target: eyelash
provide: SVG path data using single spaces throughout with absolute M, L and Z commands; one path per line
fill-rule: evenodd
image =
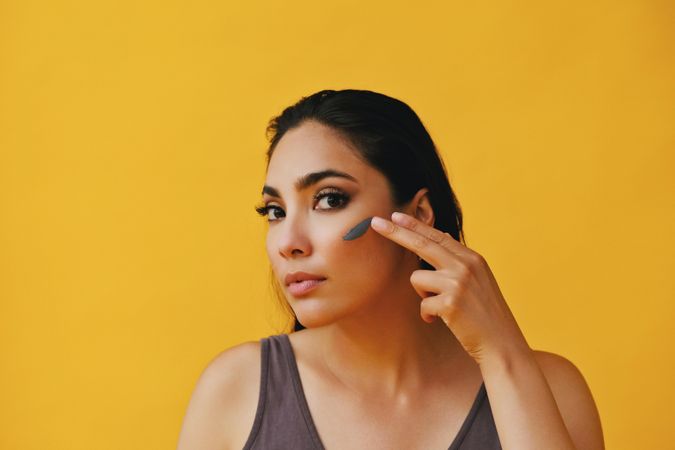
M 345 207 L 350 200 L 350 196 L 338 189 L 334 188 L 328 188 L 316 194 L 313 198 L 315 201 L 319 201 L 326 197 L 331 197 L 340 199 L 342 205 L 325 209 L 323 211 L 337 210 Z M 256 212 L 263 217 L 267 216 L 270 210 L 275 209 L 281 210 L 280 207 L 273 205 L 262 205 L 255 208 Z M 278 218 L 276 219 L 268 219 L 268 222 L 274 222 L 279 220 Z

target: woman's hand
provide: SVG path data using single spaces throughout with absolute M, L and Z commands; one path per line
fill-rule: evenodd
M 433 266 L 436 270 L 415 270 L 409 280 L 422 299 L 420 312 L 423 320 L 430 323 L 438 316 L 442 319 L 468 353 L 480 364 L 494 357 L 501 358 L 512 352 L 531 351 L 507 304 L 487 263 L 482 256 L 454 239 L 450 234 L 431 227 L 411 216 L 400 212 L 393 212 L 391 222 L 375 216 L 370 224 L 378 233 L 412 251 Z

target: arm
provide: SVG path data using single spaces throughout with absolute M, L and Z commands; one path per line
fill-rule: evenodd
M 599 415 L 589 388 L 579 370 L 567 359 L 555 354 L 527 349 L 492 355 L 481 362 L 481 368 L 500 441 L 504 450 L 516 449 L 521 450 L 533 449 L 578 450 L 605 450 Z
M 433 212 L 422 215 L 425 221 L 401 212 L 393 212 L 391 221 L 375 216 L 371 219 L 371 226 L 382 235 L 416 253 L 435 268 L 435 270 L 414 270 L 411 275 L 411 283 L 421 298 L 420 311 L 422 319 L 428 322 L 441 318 L 466 351 L 478 363 L 482 373 L 503 450 L 603 450 L 602 433 L 598 416 L 590 391 L 579 371 L 568 361 L 556 355 L 533 351 L 529 346 L 510 309 L 487 262 L 483 256 L 459 242 L 451 235 L 433 227 Z
M 241 448 L 253 421 L 255 413 L 256 403 L 253 399 L 257 399 L 260 373 L 260 342 L 246 342 L 223 351 L 212 360 L 203 371 L 196 384 L 188 405 L 178 440 L 177 450 L 226 450 L 232 448 Z

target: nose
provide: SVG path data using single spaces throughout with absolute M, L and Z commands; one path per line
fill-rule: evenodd
M 298 221 L 292 222 L 287 217 L 281 225 L 281 228 L 277 243 L 280 255 L 285 258 L 290 259 L 304 256 L 308 256 L 312 253 L 312 248 L 308 233 L 304 224 Z

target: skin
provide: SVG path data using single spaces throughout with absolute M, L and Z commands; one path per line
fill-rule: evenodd
M 447 449 L 469 411 L 481 383 L 485 384 L 503 449 L 604 449 L 599 416 L 586 382 L 573 364 L 559 355 L 530 349 L 483 257 L 433 227 L 434 215 L 425 189 L 421 189 L 407 205 L 394 206 L 387 181 L 381 173 L 364 163 L 338 132 L 311 120 L 283 135 L 271 159 L 265 184 L 276 188 L 280 196 L 263 195 L 263 202 L 278 209 L 270 211 L 266 247 L 271 266 L 282 287 L 286 273 L 299 270 L 325 276 L 327 281 L 307 295 L 297 299 L 286 290 L 286 298 L 306 330 L 289 334 L 312 417 L 326 448 Z M 260 379 L 259 342 L 247 342 L 220 353 L 209 365 L 200 378 L 188 408 L 178 449 L 241 448 L 249 435 L 255 413 Z M 358 182 L 328 177 L 300 192 L 293 185 L 300 176 L 329 168 L 351 174 Z M 329 187 L 338 188 L 352 197 L 343 209 L 323 198 L 318 202 L 311 197 Z M 368 232 L 351 242 L 341 239 L 356 223 L 375 215 Z M 435 267 L 436 271 L 420 270 L 418 255 Z M 385 227 L 377 227 L 377 218 L 384 218 Z

